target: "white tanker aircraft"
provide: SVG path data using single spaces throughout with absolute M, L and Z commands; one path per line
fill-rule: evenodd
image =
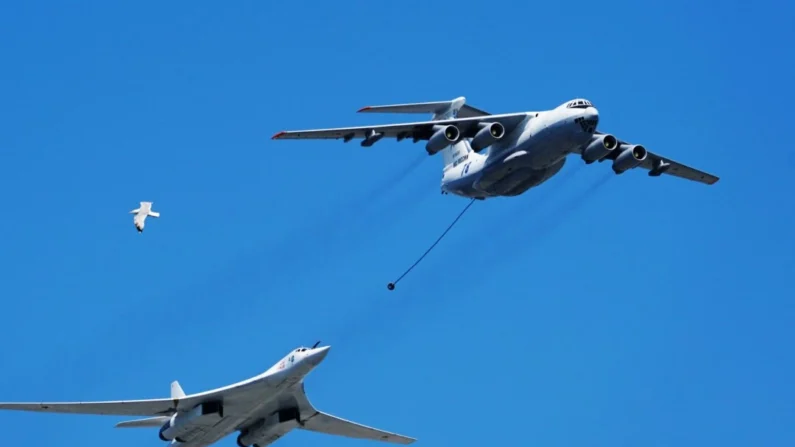
M 238 383 L 208 391 L 186 395 L 177 381 L 171 383 L 171 398 L 140 400 L 91 402 L 21 403 L 0 403 L 0 409 L 40 412 L 106 415 L 133 415 L 150 417 L 117 423 L 119 428 L 159 427 L 159 439 L 169 442 L 169 447 L 206 447 L 237 431 L 237 446 L 242 447 L 264 447 L 276 441 L 295 428 L 334 435 L 400 444 L 411 444 L 415 439 L 354 423 L 317 410 L 309 401 L 304 390 L 304 378 L 326 357 L 330 346 L 318 347 L 319 342 L 311 348 L 299 347 L 288 354 L 264 373 Z
M 648 175 L 654 177 L 666 174 L 710 185 L 719 181 L 718 177 L 648 151 L 644 146 L 623 141 L 610 134 L 597 131 L 599 112 L 591 102 L 585 99 L 572 99 L 551 110 L 533 111 L 493 115 L 466 104 L 464 96 L 452 100 L 363 107 L 359 113 L 431 113 L 431 121 L 352 127 L 278 132 L 271 139 L 343 139 L 346 143 L 355 138 L 364 138 L 360 146 L 369 147 L 384 137 L 427 142 L 425 148 L 430 156 L 442 151 L 444 167 L 441 185 L 442 194 L 451 194 L 479 200 L 502 196 L 516 196 L 546 181 L 561 170 L 569 154 L 578 154 L 585 163 L 612 161 L 612 170 L 619 175 L 637 166 L 648 170 Z

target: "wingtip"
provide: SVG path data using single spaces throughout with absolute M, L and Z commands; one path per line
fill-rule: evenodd
M 713 185 L 719 181 L 721 179 L 717 177 L 715 178 L 707 184 L 712 185 Z
M 371 106 L 366 106 L 364 107 L 363 107 L 358 110 L 357 109 L 357 113 L 360 113 L 371 109 L 373 107 Z
M 286 131 L 281 131 L 279 132 L 278 132 L 271 137 L 272 140 L 278 139 L 279 138 L 285 134 L 286 134 Z

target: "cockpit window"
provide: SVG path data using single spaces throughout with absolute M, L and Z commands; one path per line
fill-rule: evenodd
M 582 108 L 593 107 L 593 105 L 590 101 L 581 99 L 579 100 L 574 100 L 567 104 L 567 108 Z

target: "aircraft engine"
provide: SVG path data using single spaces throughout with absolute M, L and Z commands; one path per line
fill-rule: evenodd
M 613 151 L 618 145 L 617 139 L 614 136 L 607 134 L 597 135 L 582 152 L 582 159 L 588 164 L 589 164 L 602 159 Z
M 159 429 L 159 438 L 164 441 L 170 441 L 175 440 L 179 442 L 186 442 L 179 437 L 187 434 L 193 429 L 193 425 L 198 422 L 210 422 L 220 420 L 223 416 L 223 405 L 219 402 L 206 402 L 196 406 L 192 409 L 186 412 L 177 412 Z
M 171 429 L 175 427 L 175 421 L 177 414 L 174 414 L 160 429 L 158 434 L 160 439 L 163 441 L 169 441 L 175 438 L 167 438 L 165 434 L 171 434 Z
M 299 413 L 297 408 L 281 410 L 264 419 L 260 420 L 242 431 L 236 440 L 239 447 L 248 447 L 256 443 L 260 447 L 264 447 L 280 438 L 294 428 L 298 426 Z
M 502 138 L 505 134 L 505 129 L 503 125 L 498 122 L 492 123 L 483 123 L 479 124 L 480 129 L 472 140 L 470 145 L 475 152 L 479 152 Z
M 454 125 L 446 125 L 448 126 L 435 125 L 433 129 L 435 133 L 431 137 L 426 145 L 426 151 L 431 155 L 435 154 L 458 140 L 460 136 L 460 130 Z
M 620 174 L 641 164 L 647 158 L 647 150 L 642 145 L 627 145 L 620 153 L 614 161 L 612 167 L 616 174 Z

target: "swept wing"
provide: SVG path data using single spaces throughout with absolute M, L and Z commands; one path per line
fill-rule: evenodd
M 306 415 L 298 428 L 309 431 L 352 438 L 365 439 L 404 445 L 411 444 L 417 440 L 414 438 L 367 426 L 340 418 L 318 410 L 311 404 L 306 395 L 302 384 L 301 389 L 294 394 L 302 415 Z
M 406 445 L 413 443 L 416 439 L 401 435 L 370 427 L 343 419 L 323 412 L 319 411 L 305 421 L 299 428 L 303 429 L 333 435 L 372 440 Z
M 343 139 L 347 141 L 360 138 L 364 139 L 376 135 L 389 138 L 395 138 L 399 141 L 409 137 L 415 141 L 428 140 L 435 133 L 434 126 L 442 126 L 455 125 L 459 129 L 461 138 L 473 138 L 480 129 L 478 124 L 498 122 L 504 126 L 507 134 L 529 116 L 529 112 L 518 113 L 491 115 L 485 115 L 434 121 L 433 120 L 396 124 L 362 126 L 352 127 L 287 131 L 278 132 L 271 138 L 280 140 L 289 139 Z
M 711 185 L 717 182 L 720 178 L 714 175 L 691 167 L 678 162 L 666 157 L 659 155 L 647 150 L 647 157 L 638 167 L 649 170 L 649 176 L 658 176 L 662 174 L 666 174 L 689 180 Z M 620 154 L 620 150 L 613 150 L 609 155 L 605 157 L 605 160 L 613 160 Z M 634 144 L 618 139 L 619 145 L 627 145 Z M 603 132 L 595 132 L 595 134 L 603 134 Z
M 0 403 L 0 409 L 8 410 L 59 413 L 106 415 L 162 416 L 174 414 L 179 403 L 181 407 L 191 407 L 197 404 L 189 401 L 163 398 L 163 399 L 116 401 L 78 402 L 53 402 L 31 403 Z

